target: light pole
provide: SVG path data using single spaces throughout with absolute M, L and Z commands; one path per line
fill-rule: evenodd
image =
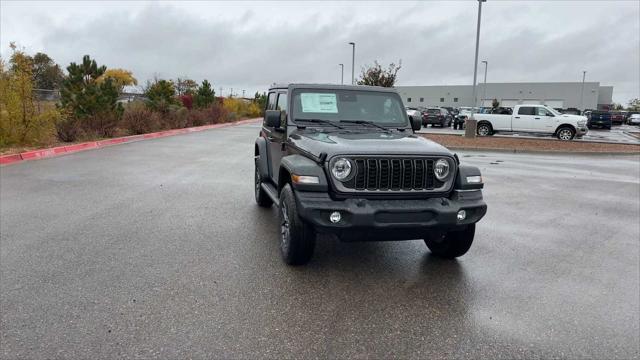
M 242 93 L 242 97 L 245 98 L 245 91 L 243 88 Z M 485 80 L 486 82 L 486 77 Z
M 341 64 L 337 64 L 341 67 L 341 84 L 344 84 L 344 64 L 340 63 Z
M 487 81 L 487 77 L 488 61 L 483 61 L 481 62 L 485 64 L 484 80 L 483 91 L 483 101 L 486 100 L 486 93 Z
M 477 27 L 476 40 L 475 53 L 474 64 L 473 87 L 472 96 L 473 105 L 471 115 L 473 118 L 474 109 L 477 104 L 476 88 L 477 76 L 477 65 L 478 61 L 479 43 L 480 30 L 481 20 L 481 15 L 482 3 L 487 1 L 485 0 L 478 0 L 478 12 Z
M 351 84 L 354 85 L 355 83 L 355 79 L 354 75 L 355 75 L 354 69 L 355 65 L 355 43 L 353 42 L 349 42 L 350 45 L 352 45 L 352 67 Z
M 584 100 L 583 95 L 584 97 L 584 87 L 585 83 L 586 71 L 583 71 L 583 75 L 581 93 L 581 101 L 580 105 L 581 109 L 579 110 L 584 111 Z

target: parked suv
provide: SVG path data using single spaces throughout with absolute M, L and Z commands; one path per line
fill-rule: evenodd
M 427 127 L 430 123 L 434 127 L 437 125 L 441 127 L 450 127 L 453 121 L 453 117 L 447 109 L 443 108 L 436 107 L 432 107 L 426 109 L 422 114 L 422 126 Z
M 401 100 L 395 89 L 361 86 L 290 84 L 272 87 L 269 91 L 263 125 L 255 144 L 255 198 L 258 206 L 269 207 L 274 204 L 279 208 L 280 250 L 286 264 L 303 264 L 310 261 L 318 232 L 334 234 L 344 241 L 365 241 L 423 239 L 433 254 L 446 258 L 453 258 L 466 254 L 473 241 L 476 223 L 485 215 L 487 207 L 482 198 L 483 182 L 479 168 L 461 164 L 457 156 L 442 146 L 415 134 L 421 125 L 420 120 L 409 121 Z

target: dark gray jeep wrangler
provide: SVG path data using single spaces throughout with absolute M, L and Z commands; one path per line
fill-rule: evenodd
M 485 215 L 487 208 L 482 196 L 483 181 L 478 168 L 460 164 L 458 157 L 442 146 L 413 133 L 421 127 L 420 118 L 410 124 L 401 100 L 395 89 L 362 86 L 291 84 L 272 87 L 269 91 L 263 125 L 255 144 L 255 197 L 259 206 L 268 207 L 275 203 L 279 207 L 281 232 L 280 249 L 285 262 L 292 265 L 307 263 L 312 256 L 317 232 L 336 234 L 342 241 L 362 241 L 423 239 L 433 254 L 446 258 L 454 258 L 465 254 L 472 244 L 476 223 Z

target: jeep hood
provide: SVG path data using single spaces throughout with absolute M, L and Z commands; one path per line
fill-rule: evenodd
M 324 152 L 329 158 L 336 155 L 362 154 L 397 155 L 431 155 L 452 156 L 453 154 L 446 148 L 421 136 L 415 135 L 409 130 L 402 132 L 385 132 L 381 131 L 361 132 L 319 132 L 304 130 L 302 131 L 294 131 L 289 138 L 290 145 L 294 147 L 317 156 Z

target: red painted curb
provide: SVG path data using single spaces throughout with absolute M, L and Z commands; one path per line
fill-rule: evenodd
M 47 158 L 66 153 L 70 153 L 93 149 L 135 141 L 164 137 L 206 130 L 246 124 L 258 121 L 260 119 L 249 119 L 229 123 L 213 124 L 195 127 L 179 129 L 175 129 L 145 134 L 122 137 L 90 142 L 44 149 L 33 150 L 16 154 L 0 155 L 0 165 L 6 165 L 20 162 L 28 160 L 34 160 Z
M 22 161 L 22 158 L 20 154 L 10 154 L 12 155 L 8 155 L 0 156 L 0 164 L 8 164 Z

